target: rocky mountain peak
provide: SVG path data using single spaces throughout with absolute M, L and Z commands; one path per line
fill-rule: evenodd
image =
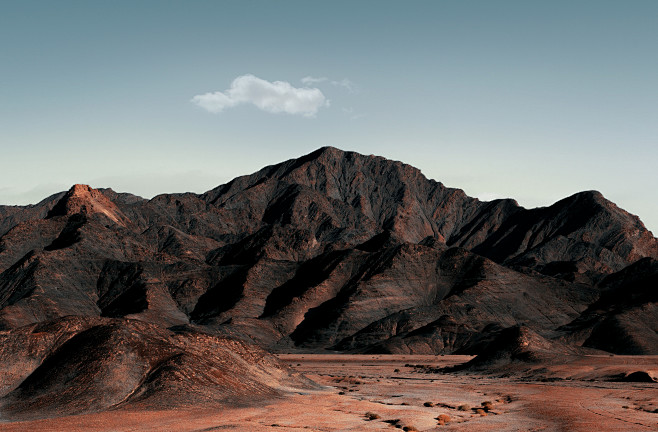
M 47 218 L 77 214 L 91 215 L 92 214 L 102 214 L 115 223 L 124 226 L 130 221 L 114 203 L 99 190 L 83 184 L 75 184 L 69 190 L 55 205 L 48 214 Z

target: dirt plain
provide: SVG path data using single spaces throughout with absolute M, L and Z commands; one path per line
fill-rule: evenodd
M 658 430 L 658 383 L 612 382 L 611 378 L 642 370 L 653 376 L 658 372 L 658 356 L 586 356 L 565 364 L 524 366 L 504 377 L 484 374 L 427 373 L 433 368 L 455 365 L 470 360 L 469 356 L 351 355 L 315 354 L 282 354 L 277 357 L 326 388 L 319 390 L 288 390 L 290 396 L 240 407 L 199 406 L 165 410 L 135 411 L 127 408 L 92 414 L 0 424 L 0 431 L 210 431 L 229 430 L 252 431 L 384 431 L 405 430 L 440 431 L 628 431 Z M 444 424 L 437 419 L 441 414 L 450 417 Z

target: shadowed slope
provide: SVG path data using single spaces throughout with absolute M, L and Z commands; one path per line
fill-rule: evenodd
M 620 354 L 658 354 L 658 260 L 645 258 L 619 272 L 606 277 L 599 285 L 602 292 L 601 297 L 584 311 L 576 320 L 560 329 L 566 334 L 565 339 L 586 346 Z

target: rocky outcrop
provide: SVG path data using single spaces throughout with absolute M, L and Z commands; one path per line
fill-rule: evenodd
M 483 370 L 490 371 L 500 369 L 507 369 L 516 364 L 535 364 L 549 362 L 554 363 L 567 361 L 582 352 L 577 349 L 564 345 L 558 342 L 548 340 L 525 326 L 514 326 L 500 331 L 496 337 L 488 344 L 482 350 L 477 356 L 468 362 L 448 369 L 453 371 L 468 370 Z

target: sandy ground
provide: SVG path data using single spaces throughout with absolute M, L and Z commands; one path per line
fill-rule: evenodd
M 126 409 L 102 413 L 26 422 L 0 423 L 0 431 L 216 431 L 225 430 L 248 431 L 392 431 L 412 427 L 422 431 L 643 431 L 658 430 L 658 384 L 609 382 L 600 377 L 639 370 L 658 372 L 658 356 L 627 357 L 623 356 L 587 357 L 568 365 L 542 367 L 528 373 L 534 378 L 497 378 L 475 375 L 427 374 L 420 368 L 407 365 L 444 366 L 465 362 L 470 356 L 423 356 L 313 355 L 292 354 L 278 356 L 294 368 L 327 387 L 319 391 L 295 391 L 288 397 L 245 408 L 219 408 L 203 407 L 162 411 L 133 411 Z M 440 426 L 437 417 L 444 414 L 451 418 L 446 424 Z M 476 411 L 485 401 L 493 405 L 488 411 Z

